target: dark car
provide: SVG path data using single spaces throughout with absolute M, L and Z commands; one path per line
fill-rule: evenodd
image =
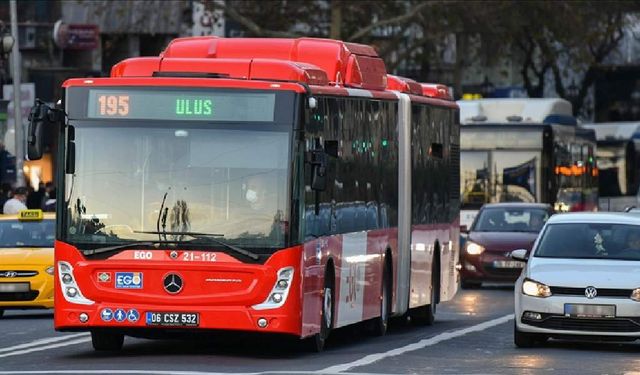
M 531 203 L 496 203 L 483 205 L 467 233 L 465 244 L 461 252 L 461 283 L 463 288 L 478 287 L 485 281 L 514 282 L 518 278 L 524 263 L 510 259 L 510 251 L 517 249 L 525 249 L 530 250 L 544 223 L 554 213 L 552 208 L 549 204 Z

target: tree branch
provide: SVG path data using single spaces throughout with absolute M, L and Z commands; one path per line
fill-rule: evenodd
M 272 30 L 267 30 L 262 28 L 257 24 L 248 18 L 242 15 L 233 8 L 234 7 L 227 6 L 225 2 L 214 0 L 214 5 L 219 8 L 223 10 L 226 16 L 228 16 L 245 27 L 253 34 L 257 36 L 279 37 L 282 38 L 292 38 L 299 37 L 302 36 L 294 33 Z
M 355 41 L 369 34 L 374 28 L 401 23 L 410 20 L 418 14 L 425 8 L 428 6 L 434 5 L 432 1 L 424 1 L 414 8 L 409 12 L 405 14 L 387 19 L 374 23 L 370 24 L 364 28 L 361 29 L 347 38 L 346 40 L 351 41 Z

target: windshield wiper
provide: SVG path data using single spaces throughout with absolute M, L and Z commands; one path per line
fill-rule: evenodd
M 165 235 L 182 236 L 191 236 L 197 239 L 203 239 L 205 238 L 217 244 L 221 245 L 238 253 L 246 256 L 254 260 L 258 260 L 259 256 L 256 254 L 247 250 L 228 243 L 214 237 L 224 237 L 224 234 L 205 233 L 195 232 L 187 232 L 183 231 L 177 232 L 167 232 L 139 231 L 135 231 L 136 233 L 153 234 L 157 234 L 161 233 Z M 188 243 L 194 240 L 190 241 L 185 241 Z
M 166 232 L 165 231 L 166 225 L 166 219 L 168 211 L 168 207 L 165 210 L 163 215 L 163 210 L 168 193 L 169 192 L 165 192 L 160 208 L 159 213 L 157 219 L 156 227 L 160 242 L 162 239 L 162 232 Z M 161 233 L 160 230 L 160 224 L 162 220 L 162 231 Z M 165 236 L 165 241 L 166 239 L 166 234 Z
M 167 244 L 171 243 L 172 244 L 177 243 L 174 241 L 164 241 L 160 242 L 134 242 L 116 245 L 112 246 L 102 247 L 94 249 L 82 250 L 83 255 L 93 255 L 102 253 L 115 251 L 128 248 L 141 247 L 147 247 L 151 246 L 157 249 L 162 244 Z

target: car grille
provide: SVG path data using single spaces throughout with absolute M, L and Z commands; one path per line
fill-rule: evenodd
M 39 291 L 30 291 L 28 292 L 8 292 L 0 293 L 0 301 L 30 301 L 34 300 L 38 297 Z
M 640 332 L 640 322 L 634 319 L 624 318 L 603 319 L 579 318 L 571 318 L 556 316 L 552 316 L 541 321 L 527 320 L 522 319 L 526 324 L 547 329 L 559 330 L 582 331 L 611 332 Z
M 632 293 L 632 289 L 603 289 L 597 288 L 597 297 L 616 297 L 629 298 Z M 552 294 L 560 295 L 564 295 L 585 296 L 585 288 L 559 287 L 551 286 L 550 288 Z
M 30 277 L 38 275 L 37 271 L 15 270 L 0 270 L 0 278 L 11 278 L 26 277 Z

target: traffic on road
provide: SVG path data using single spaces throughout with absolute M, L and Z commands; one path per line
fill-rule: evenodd
M 627 140 L 598 155 L 598 147 L 608 138 L 590 126 L 580 127 L 572 99 L 457 97 L 449 86 L 398 75 L 375 45 L 312 37 L 230 38 L 204 35 L 171 39 L 161 53 L 116 61 L 107 76 L 67 78 L 59 88 L 60 102 L 34 100 L 24 142 L 29 163 L 18 175 L 30 170 L 31 185 L 39 185 L 43 165 L 51 164 L 55 184 L 43 189 L 11 188 L 0 216 L 0 374 L 257 374 L 638 373 L 635 355 L 640 335 L 640 218 L 634 206 L 620 212 L 602 212 L 599 203 L 600 170 L 596 156 L 627 169 L 636 160 L 629 154 L 622 165 L 610 152 L 631 151 Z M 627 196 L 634 182 L 623 181 Z

